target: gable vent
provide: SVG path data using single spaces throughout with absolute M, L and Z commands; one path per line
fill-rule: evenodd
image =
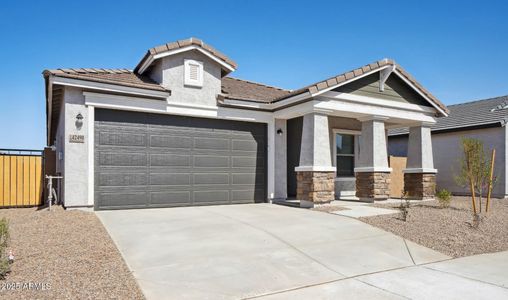
M 189 74 L 191 80 L 195 80 L 197 81 L 199 77 L 199 65 L 194 64 L 190 64 L 189 67 L 190 71 L 189 69 L 190 76 Z
M 188 86 L 201 87 L 203 86 L 203 62 L 187 59 L 185 60 L 184 61 L 184 84 Z

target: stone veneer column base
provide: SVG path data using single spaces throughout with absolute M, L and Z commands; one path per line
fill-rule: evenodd
M 315 204 L 326 204 L 335 199 L 335 189 L 334 184 L 335 172 L 311 171 L 297 171 L 297 199 L 301 201 L 301 206 L 311 207 Z
M 355 172 L 356 182 L 356 197 L 360 198 L 360 200 L 365 201 L 373 202 L 375 200 L 385 200 L 389 198 L 390 194 L 390 183 L 391 181 L 389 172 Z
M 407 198 L 418 200 L 432 199 L 435 197 L 436 183 L 436 174 L 432 173 L 404 173 L 404 190 Z

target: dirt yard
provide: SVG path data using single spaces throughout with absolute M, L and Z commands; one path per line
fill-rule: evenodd
M 450 208 L 440 208 L 437 201 L 427 201 L 412 205 L 407 222 L 401 220 L 399 214 L 378 216 L 362 218 L 360 220 L 398 235 L 417 243 L 454 257 L 458 257 L 508 250 L 508 199 L 493 199 L 491 208 L 488 214 L 485 214 L 478 228 L 472 228 L 471 200 L 467 197 L 453 197 Z M 394 207 L 399 204 L 388 204 L 386 205 L 375 205 L 383 207 Z
M 11 240 L 9 249 L 13 249 L 15 256 L 15 261 L 12 265 L 11 272 L 6 279 L 0 282 L 0 299 L 140 299 L 144 298 L 137 284 L 111 239 L 99 220 L 93 213 L 77 211 L 66 211 L 59 207 L 55 207 L 54 211 L 40 210 L 34 208 L 12 209 L 0 209 L 0 218 L 5 217 L 9 220 Z M 33 286 L 29 288 L 28 283 L 38 284 L 39 291 Z

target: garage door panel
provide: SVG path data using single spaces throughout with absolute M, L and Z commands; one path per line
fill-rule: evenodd
M 179 155 L 168 153 L 170 154 L 151 154 L 150 157 L 150 166 L 154 166 L 175 167 L 190 167 L 191 165 L 191 158 L 187 155 Z
M 146 153 L 129 153 L 107 152 L 98 152 L 99 160 L 99 165 L 102 166 L 146 166 L 147 162 L 147 157 Z
M 194 161 L 194 167 L 199 168 L 227 168 L 229 167 L 230 159 L 228 156 L 219 156 L 201 155 L 197 155 L 193 157 Z
M 122 146 L 146 146 L 146 138 L 145 134 L 124 133 L 112 132 L 100 132 L 99 137 L 99 145 Z
M 150 147 L 156 147 L 178 149 L 188 149 L 192 148 L 193 139 L 191 137 L 181 136 L 169 135 L 165 136 L 161 135 L 150 135 Z
M 164 173 L 151 173 L 150 176 L 150 185 L 164 185 L 168 186 L 177 185 L 182 185 L 186 186 L 191 184 L 191 175 L 189 174 L 184 174 Z
M 218 184 L 225 185 L 229 184 L 229 174 L 221 173 L 203 173 L 201 174 L 194 174 L 194 179 L 193 184 L 196 185 L 213 185 Z
M 265 190 L 263 189 L 258 189 L 250 190 L 252 189 L 248 189 L 244 190 L 233 190 L 231 193 L 232 203 L 252 203 L 252 199 L 253 199 L 257 202 L 261 202 L 264 200 L 265 196 Z
M 264 146 L 259 144 L 256 140 L 234 140 L 236 139 L 232 140 L 232 146 L 231 150 L 236 151 L 247 151 L 254 152 L 258 151 L 259 147 L 260 147 Z
M 230 143 L 229 139 L 221 138 L 207 138 L 204 137 L 200 138 L 194 138 L 194 149 L 197 150 L 229 150 L 230 148 Z
M 121 172 L 121 174 L 118 172 L 114 172 L 110 173 L 101 173 L 99 176 L 99 185 L 104 187 L 125 186 L 137 186 L 135 185 L 145 186 L 148 182 L 146 173 Z
M 165 191 L 161 192 L 150 192 L 151 199 L 150 200 L 150 204 L 154 205 L 167 206 L 187 206 L 191 204 L 191 191 Z
M 206 190 L 204 191 L 194 191 L 194 203 L 208 203 L 223 204 L 228 203 L 230 202 L 229 197 L 229 193 L 231 193 L 227 190 Z
M 95 171 L 96 209 L 105 209 L 145 207 L 163 207 L 260 202 L 266 199 L 266 177 L 265 173 L 266 139 L 266 125 L 260 124 L 232 121 L 117 111 L 97 109 L 95 127 Z
M 147 192 L 138 192 L 134 191 L 124 192 L 116 191 L 118 192 L 112 192 L 108 193 L 106 192 L 98 193 L 99 198 L 101 202 L 101 206 L 108 208 L 121 207 L 145 207 L 148 199 Z

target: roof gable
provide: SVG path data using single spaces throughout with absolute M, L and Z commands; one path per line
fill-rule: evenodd
M 141 74 L 156 60 L 160 58 L 188 51 L 196 50 L 202 53 L 221 65 L 223 72 L 223 76 L 233 71 L 237 68 L 237 64 L 219 51 L 199 39 L 190 37 L 189 39 L 181 40 L 150 48 L 145 55 L 137 65 L 134 70 L 135 73 Z
M 448 114 L 447 107 L 429 92 L 420 84 L 406 71 L 392 60 L 388 59 L 383 59 L 350 71 L 310 85 L 273 100 L 275 102 L 306 93 L 312 96 L 316 96 L 344 85 L 389 67 L 393 67 L 394 69 L 393 73 L 398 75 L 404 82 L 424 98 L 429 103 L 439 111 L 440 115 L 445 116 Z

